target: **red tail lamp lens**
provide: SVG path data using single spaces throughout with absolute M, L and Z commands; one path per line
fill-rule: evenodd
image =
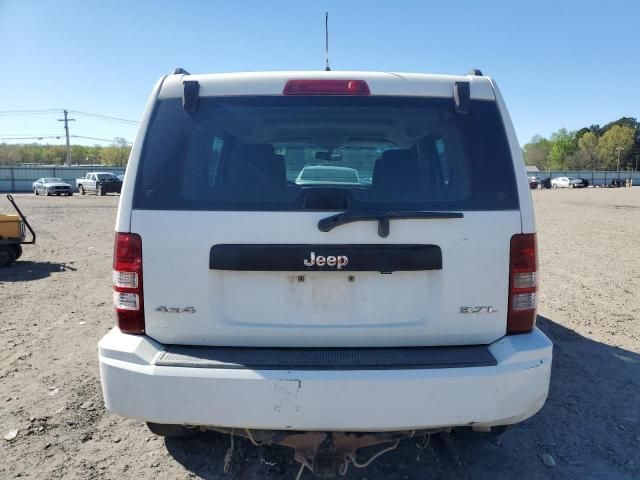
M 528 333 L 534 328 L 536 319 L 538 280 L 537 263 L 537 243 L 535 234 L 519 234 L 512 236 L 510 246 L 509 300 L 507 322 L 507 334 Z
M 145 333 L 145 325 L 143 301 L 142 274 L 142 241 L 140 235 L 129 233 L 116 233 L 114 246 L 113 275 L 113 299 L 118 326 L 123 333 L 140 334 Z
M 283 95 L 370 95 L 370 90 L 366 81 L 362 80 L 289 80 L 286 84 L 283 91 Z

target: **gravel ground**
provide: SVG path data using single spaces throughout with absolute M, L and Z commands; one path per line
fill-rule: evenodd
M 214 433 L 191 440 L 166 440 L 152 436 L 141 422 L 120 418 L 105 411 L 102 403 L 97 362 L 96 341 L 113 326 L 110 285 L 113 232 L 118 196 L 51 198 L 16 195 L 17 201 L 38 231 L 38 245 L 26 247 L 20 263 L 0 271 L 0 435 L 19 429 L 14 440 L 0 440 L 0 478 L 131 479 L 169 478 L 294 479 L 298 469 L 287 449 L 276 447 L 255 448 L 244 441 L 237 442 L 230 473 L 222 473 L 228 439 Z M 542 281 L 539 324 L 556 345 L 550 397 L 541 413 L 492 440 L 476 435 L 435 435 L 425 447 L 414 440 L 403 442 L 396 452 L 383 456 L 366 470 L 350 470 L 346 478 L 361 479 L 461 478 L 478 479 L 515 478 L 640 479 L 640 247 L 640 189 L 599 189 L 533 192 L 538 222 Z M 11 211 L 8 202 L 0 198 L 0 211 Z

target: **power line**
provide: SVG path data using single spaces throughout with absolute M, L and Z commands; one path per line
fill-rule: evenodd
M 86 136 L 76 135 L 71 135 L 72 138 L 76 138 L 92 140 L 105 141 L 110 142 L 114 142 L 115 139 L 107 139 L 95 137 Z M 130 144 L 131 142 L 126 141 L 127 144 Z
M 122 118 L 103 115 L 73 110 L 69 110 L 69 112 L 76 114 L 97 118 L 124 123 L 134 124 L 136 125 L 140 122 L 136 121 Z
M 79 123 L 74 126 L 74 130 L 77 134 L 86 135 L 92 135 L 96 134 L 101 137 L 106 137 L 110 138 L 126 136 L 121 133 L 126 129 L 117 126 L 93 129 L 94 128 L 88 128 Z M 25 132 L 26 134 L 30 132 Z
M 60 113 L 63 109 L 42 109 L 38 110 L 6 110 L 0 111 L 0 115 L 6 115 L 8 116 L 17 115 L 45 114 Z
M 33 139 L 50 139 L 48 138 L 62 139 L 64 135 L 56 134 L 27 135 L 19 135 L 14 135 L 0 136 L 0 140 L 10 140 Z M 92 140 L 108 142 L 114 143 L 116 138 L 106 138 L 89 136 L 81 135 L 69 135 L 70 138 Z M 131 142 L 125 140 L 127 144 L 131 144 Z
M 57 134 L 46 134 L 46 135 L 24 136 L 0 136 L 0 140 L 10 140 L 31 139 L 39 139 L 52 138 L 61 139 L 63 135 Z
M 0 110 L 0 115 L 8 116 L 50 114 L 63 112 L 65 110 L 61 108 L 59 109 L 19 110 Z M 135 125 L 139 124 L 139 121 L 99 114 L 68 109 L 67 111 L 70 113 L 111 121 Z
M 122 130 L 100 129 L 94 129 L 86 128 L 77 123 L 73 130 L 80 135 L 92 135 L 96 134 L 103 138 L 110 138 L 123 137 L 126 135 L 122 135 Z M 42 134 L 34 132 L 32 130 L 20 131 L 16 132 L 11 130 L 7 133 L 0 131 L 0 138 L 19 137 L 30 137 L 53 136 L 59 136 L 59 133 L 46 133 Z
M 70 138 L 93 141 L 115 143 L 115 138 L 108 139 L 106 138 L 81 135 L 70 135 L 69 128 L 69 122 L 77 120 L 74 118 L 69 118 L 69 113 L 88 117 L 132 126 L 136 126 L 139 122 L 123 118 L 74 110 L 61 109 L 64 117 L 58 120 L 64 123 L 66 142 L 66 164 L 71 165 L 71 147 Z M 33 109 L 29 110 L 4 110 L 0 111 L 0 115 L 9 116 L 50 114 L 60 112 L 60 109 Z M 42 135 L 14 134 L 12 135 L 7 134 L 0 136 L 0 140 L 30 140 L 61 139 L 60 135 Z M 126 144 L 132 143 L 125 140 Z
M 40 134 L 42 133 L 22 132 L 17 133 L 12 133 L 0 134 L 0 138 L 31 138 L 51 136 L 63 136 L 59 133 L 48 133 Z

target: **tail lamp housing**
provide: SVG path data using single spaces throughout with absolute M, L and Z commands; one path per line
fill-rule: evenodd
M 115 236 L 113 268 L 113 299 L 118 327 L 123 333 L 136 334 L 143 334 L 145 330 L 142 269 L 142 239 L 138 234 L 117 232 Z
M 532 331 L 536 321 L 538 278 L 537 247 L 536 234 L 517 234 L 512 236 L 510 244 L 509 289 L 507 324 L 507 334 L 527 333 Z

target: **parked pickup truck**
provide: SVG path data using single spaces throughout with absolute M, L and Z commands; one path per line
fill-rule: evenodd
M 94 192 L 98 195 L 105 195 L 108 193 L 121 193 L 122 182 L 115 174 L 108 172 L 89 172 L 82 178 L 76 179 L 76 185 L 80 194 L 83 195 L 87 192 Z

